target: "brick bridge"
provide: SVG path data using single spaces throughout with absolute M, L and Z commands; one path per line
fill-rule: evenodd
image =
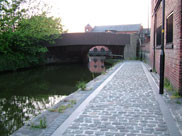
M 62 34 L 61 38 L 56 40 L 56 41 L 54 45 L 47 45 L 48 50 L 47 57 L 48 63 L 65 62 L 69 62 L 82 61 L 87 62 L 88 60 L 88 53 L 91 48 L 97 46 L 104 46 L 108 48 L 112 53 L 113 54 L 117 55 L 121 55 L 125 57 L 131 56 L 131 54 L 135 56 L 136 58 L 136 51 L 137 37 L 136 35 L 132 36 L 127 34 L 122 34 L 104 33 L 64 33 L 66 34 Z

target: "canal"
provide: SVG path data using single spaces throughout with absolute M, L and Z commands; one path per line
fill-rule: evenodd
M 47 66 L 29 70 L 18 72 L 2 74 L 0 76 L 0 136 L 7 136 L 11 134 L 18 129 L 23 126 L 25 122 L 29 120 L 57 103 L 66 96 L 72 93 L 77 90 L 76 85 L 78 81 L 85 81 L 87 82 L 93 79 L 97 75 L 102 72 L 106 70 L 103 62 L 103 58 L 99 59 L 100 58 L 90 58 L 89 66 L 81 64 L 67 64 L 61 65 Z

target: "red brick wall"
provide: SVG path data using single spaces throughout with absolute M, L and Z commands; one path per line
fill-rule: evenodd
M 142 51 L 145 52 L 150 52 L 150 42 L 146 42 L 145 44 L 144 42 L 141 46 Z
M 182 12 L 181 0 L 166 0 L 165 21 L 165 32 L 166 32 L 166 20 L 169 14 L 173 12 L 173 48 L 169 49 L 165 48 L 165 77 L 167 77 L 175 88 L 178 90 L 182 91 L 182 39 L 182 19 L 181 10 Z M 155 4 L 156 0 L 151 0 L 152 4 L 151 27 L 151 33 L 150 52 L 150 59 L 153 65 L 153 56 L 154 36 L 154 16 L 155 16 L 154 12 Z M 156 12 L 156 28 L 160 26 L 162 23 L 162 6 L 160 5 Z M 159 49 L 157 49 L 155 50 L 156 54 L 155 61 L 156 59 L 156 64 L 155 66 L 158 73 L 159 73 L 160 58 L 160 54 L 161 50 Z M 165 44 L 164 46 L 166 47 L 166 38 L 165 38 L 164 42 Z M 165 37 L 166 37 L 166 33 L 165 33 Z
M 90 26 L 85 26 L 85 32 L 90 32 L 92 31 L 92 27 Z M 89 31 L 87 31 L 87 30 L 88 30 Z

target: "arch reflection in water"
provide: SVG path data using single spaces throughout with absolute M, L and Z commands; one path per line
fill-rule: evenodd
M 107 58 L 104 56 L 90 56 L 89 59 L 89 65 L 88 63 L 89 67 L 89 70 L 93 73 L 100 73 L 105 72 L 106 68 L 105 69 L 104 60 Z

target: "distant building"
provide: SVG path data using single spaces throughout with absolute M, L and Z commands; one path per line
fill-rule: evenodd
M 180 0 L 166 0 L 165 3 L 165 31 L 164 35 L 165 39 L 164 38 L 165 58 L 165 76 L 170 82 L 176 90 L 178 90 L 182 95 L 182 1 Z M 162 18 L 162 1 L 160 0 L 151 0 L 152 9 L 151 16 L 151 32 L 150 53 L 150 59 L 153 66 L 159 74 L 160 64 L 161 43 Z
M 87 24 L 85 27 L 85 32 L 88 33 L 100 33 L 102 32 L 107 33 L 122 34 L 126 34 L 135 35 L 135 36 L 137 39 L 137 44 L 134 45 L 138 45 L 137 46 L 131 48 L 125 49 L 127 50 L 131 50 L 133 48 L 133 49 L 136 48 L 135 51 L 136 49 L 135 55 L 136 53 L 135 58 L 138 57 L 138 58 L 142 55 L 142 51 L 141 46 L 146 46 L 146 48 L 149 48 L 149 44 L 145 44 L 148 43 L 149 43 L 150 39 L 150 29 L 144 29 L 142 25 L 140 24 L 135 24 L 119 25 L 114 25 L 100 26 L 96 26 L 92 28 L 90 24 Z
M 141 32 L 143 29 L 144 28 L 140 25 L 142 24 L 136 24 L 120 25 L 115 25 L 99 26 L 95 26 L 93 29 L 89 24 L 85 26 L 85 32 L 109 32 L 119 34 L 137 34 L 141 33 Z

